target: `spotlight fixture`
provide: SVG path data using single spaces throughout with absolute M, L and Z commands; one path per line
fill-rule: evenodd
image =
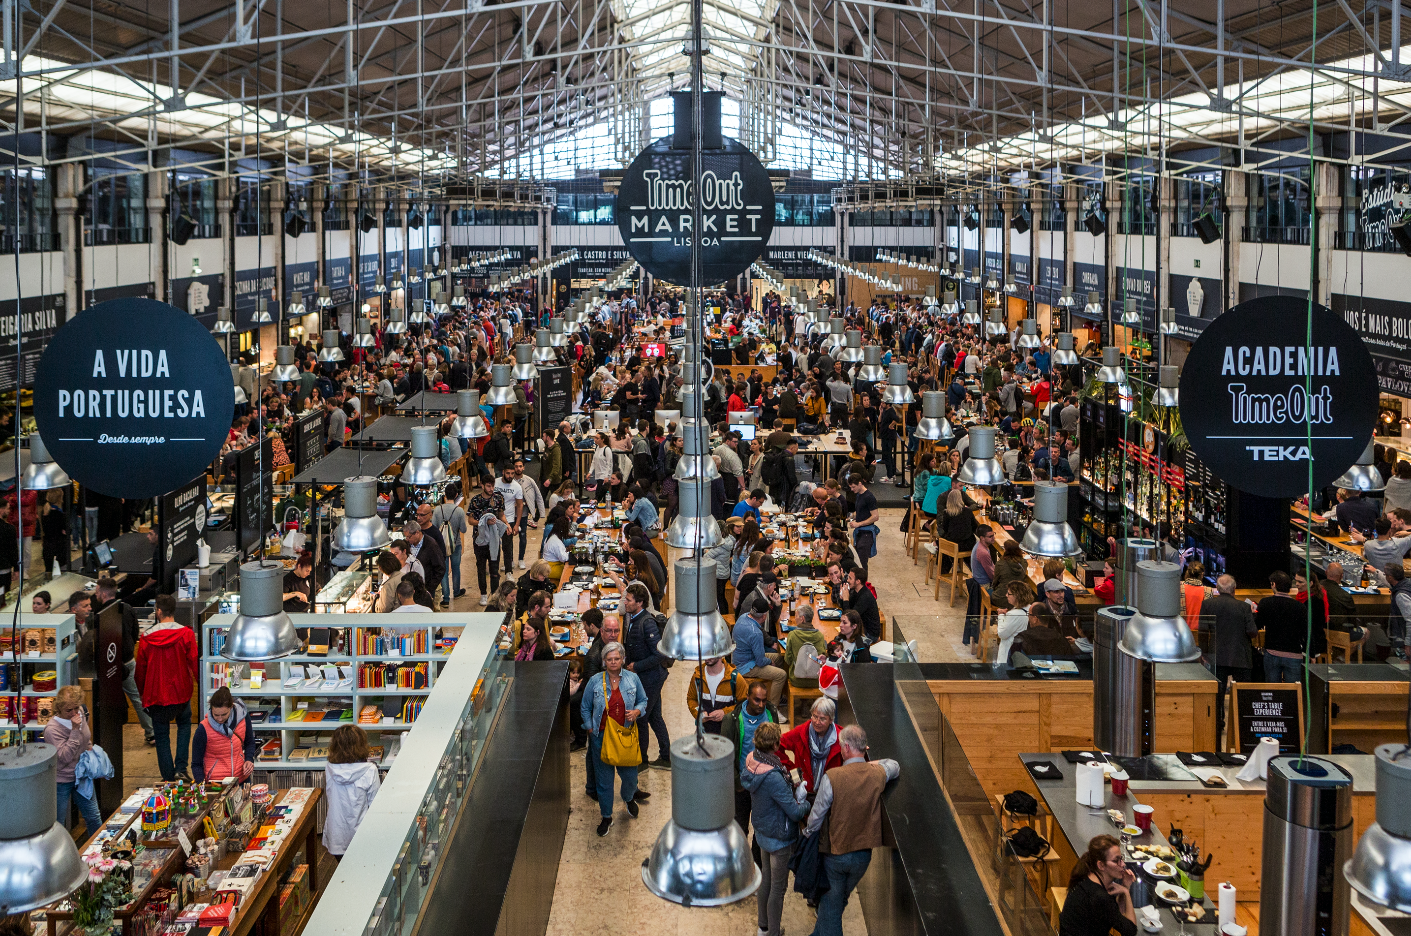
M 240 611 L 227 630 L 225 642 L 220 652 L 225 659 L 240 662 L 262 661 L 281 658 L 298 652 L 302 644 L 292 621 L 283 609 L 283 581 L 286 571 L 281 563 L 256 560 L 241 566 L 239 576 Z
M 1364 451 L 1355 464 L 1351 465 L 1331 486 L 1366 493 L 1385 491 L 1385 481 L 1375 465 L 1374 444 L 1370 440 Z
M 1213 215 L 1207 212 L 1198 217 L 1192 224 L 1202 243 L 1207 244 L 1213 243 L 1221 238 L 1221 230 Z
M 185 213 L 184 208 L 181 208 L 171 222 L 169 234 L 169 239 L 175 244 L 184 246 L 195 232 L 196 225 Z

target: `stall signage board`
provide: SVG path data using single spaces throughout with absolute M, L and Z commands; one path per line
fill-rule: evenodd
M 1326 487 L 1363 454 L 1378 419 L 1378 381 L 1371 355 L 1357 331 L 1329 309 L 1292 297 L 1267 296 L 1239 304 L 1212 321 L 1193 344 L 1180 377 L 1180 415 L 1191 447 L 1216 476 L 1246 492 L 1269 498 L 1289 498 Z
M 93 306 L 68 321 L 53 335 L 36 369 L 34 403 L 38 429 L 55 461 L 78 483 L 109 496 L 134 499 L 154 498 L 176 489 L 207 470 L 227 437 L 235 406 L 229 365 L 219 343 L 194 317 L 170 305 L 146 299 L 119 299 Z
M 63 293 L 19 299 L 21 335 L 18 362 L 16 352 L 16 317 L 13 313 L 13 305 L 8 303 L 4 314 L 0 316 L 0 391 L 14 391 L 18 377 L 21 387 L 33 387 L 36 371 L 44 349 L 64 320 L 66 297 Z
M 636 157 L 623 174 L 618 194 L 617 221 L 622 240 L 639 264 L 654 277 L 679 285 L 690 285 L 692 242 L 699 239 L 700 285 L 713 286 L 744 273 L 766 248 L 774 225 L 775 199 L 768 173 L 756 157 L 739 142 L 724 137 L 724 148 L 703 150 L 698 186 L 691 180 L 692 151 L 672 148 L 671 136 L 654 141 Z M 698 188 L 701 202 L 701 232 L 692 231 L 693 210 Z
M 239 452 L 236 459 L 236 493 L 235 514 L 237 523 L 239 549 L 246 553 L 259 544 L 264 531 L 275 524 L 272 516 L 273 486 L 273 448 L 271 439 L 264 438 L 262 463 L 260 449 L 254 443 Z
M 324 454 L 325 433 L 322 413 L 314 412 L 298 420 L 294 425 L 295 462 L 296 473 L 301 473 L 321 459 Z
M 1297 753 L 1300 749 L 1302 729 L 1301 689 L 1298 684 L 1235 684 L 1233 702 L 1239 752 L 1249 754 L 1265 736 L 1279 740 L 1281 753 Z
M 206 477 L 204 470 L 199 476 L 179 488 L 161 496 L 158 501 L 158 567 L 153 570 L 162 592 L 174 590 L 178 570 L 195 562 L 197 558 L 197 540 L 202 536 L 207 517 L 206 502 Z
M 558 425 L 569 418 L 572 412 L 571 401 L 571 391 L 572 381 L 570 367 L 548 367 L 538 370 L 539 384 L 536 402 L 541 430 L 550 430 L 557 432 Z

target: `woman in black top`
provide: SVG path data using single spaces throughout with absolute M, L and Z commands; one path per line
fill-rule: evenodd
M 1130 892 L 1135 876 L 1123 860 L 1119 840 L 1110 835 L 1100 835 L 1091 840 L 1087 850 L 1078 860 L 1071 874 L 1064 906 L 1060 917 L 1059 936 L 1135 936 L 1138 929 Z
M 283 582 L 283 609 L 287 612 L 306 612 L 311 609 L 312 595 L 312 583 L 311 576 L 313 561 L 311 553 L 305 551 L 299 557 L 293 570 L 285 574 Z

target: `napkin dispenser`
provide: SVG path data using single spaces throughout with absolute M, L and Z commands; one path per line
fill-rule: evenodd
M 1077 764 L 1075 772 L 1076 797 L 1078 803 L 1091 807 L 1103 807 L 1105 803 L 1105 782 L 1103 765 L 1095 762 Z
M 566 587 L 553 593 L 552 610 L 576 610 L 579 602 L 580 592 L 578 588 Z

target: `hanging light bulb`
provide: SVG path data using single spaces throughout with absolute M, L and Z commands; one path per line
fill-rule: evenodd
M 1385 480 L 1375 465 L 1374 443 L 1369 440 L 1362 456 L 1335 481 L 1332 486 L 1365 493 L 1383 491 L 1385 487 Z
M 980 486 L 989 486 L 1001 484 L 1006 481 L 1002 465 L 995 455 L 995 443 L 997 428 L 974 426 L 969 429 L 968 434 L 970 441 L 968 456 L 957 477 L 960 482 Z
M 532 380 L 538 377 L 538 369 L 534 364 L 535 347 L 526 342 L 517 344 L 514 349 L 515 362 L 512 373 L 515 380 Z
M 922 395 L 922 416 L 912 433 L 916 439 L 941 442 L 949 444 L 955 440 L 953 430 L 946 417 L 946 394 L 942 391 L 924 391 Z
M 453 294 L 449 304 L 453 308 L 458 309 L 465 308 L 467 304 L 465 295 L 464 286 L 460 284 L 456 284 L 453 288 Z
M 1375 746 L 1375 821 L 1367 827 L 1357 844 L 1352 858 L 1343 864 L 1343 872 L 1350 886 L 1367 901 L 1403 913 L 1411 913 L 1411 818 L 1404 805 L 1411 800 L 1411 759 L 1406 759 L 1407 747 L 1399 742 Z
M 1140 325 L 1142 321 L 1142 317 L 1140 312 L 1137 307 L 1137 300 L 1133 297 L 1129 297 L 1124 300 L 1123 312 L 1121 318 L 1122 324 L 1131 326 Z
M 472 440 L 488 436 L 489 432 L 479 405 L 479 393 L 474 390 L 465 389 L 457 391 L 457 415 L 452 421 L 448 434 L 456 438 Z
M 1137 563 L 1137 613 L 1129 619 L 1118 646 L 1121 651 L 1140 660 L 1161 663 L 1189 662 L 1201 657 L 1191 629 L 1181 616 L 1180 566 L 1175 563 L 1146 560 Z
M 875 344 L 870 344 L 863 349 L 863 363 L 857 373 L 857 380 L 874 384 L 887 379 L 887 370 L 881 365 L 882 355 L 882 348 Z
M 1174 335 L 1178 333 L 1178 329 L 1175 318 L 1177 311 L 1173 308 L 1164 308 L 1161 315 L 1161 319 L 1159 327 L 1161 333 L 1165 335 Z
M 888 368 L 888 383 L 882 394 L 882 402 L 889 404 L 909 404 L 915 402 L 915 398 L 908 382 L 908 366 L 904 363 L 891 363 Z
M 981 282 L 982 278 L 981 270 L 979 266 L 974 266 L 968 280 L 972 284 L 978 284 Z
M 403 281 L 402 274 L 399 270 L 398 272 L 394 273 L 392 281 L 389 288 L 394 291 L 405 289 Z
M 425 309 L 425 303 L 421 301 L 415 300 L 409 298 L 408 303 L 409 310 L 407 318 L 409 324 L 424 325 L 430 324 L 431 320 Z
M 291 295 L 290 302 L 287 308 L 287 313 L 290 318 L 299 318 L 306 314 L 306 310 L 303 300 L 303 295 L 301 290 L 292 290 Z
M 1035 481 L 1034 486 L 1033 520 L 1028 526 L 1020 545 L 1021 549 L 1033 556 L 1060 558 L 1082 555 L 1083 551 L 1081 544 L 1067 522 L 1068 485 L 1061 482 Z
M 212 332 L 216 334 L 228 334 L 235 333 L 236 329 L 232 319 L 231 310 L 227 307 L 223 305 L 216 309 L 216 320 L 212 327 Z
M 1102 349 L 1102 366 L 1096 371 L 1096 379 L 1101 382 L 1113 384 L 1124 384 L 1128 381 L 1121 365 L 1121 352 L 1119 348 L 1113 346 L 1109 346 Z
M 376 294 L 382 294 L 388 291 L 382 274 L 377 274 L 375 277 L 375 282 L 371 289 L 372 292 Z
M 292 346 L 280 345 L 275 348 L 275 365 L 271 374 L 273 380 L 283 382 L 299 381 L 301 372 L 295 363 L 295 352 Z
M 261 325 L 274 323 L 268 310 L 268 298 L 260 297 L 257 301 L 257 310 L 252 320 L 254 324 Z
M 323 340 L 322 347 L 318 353 L 318 360 L 325 363 L 334 362 L 341 362 L 345 360 L 345 356 L 339 344 L 339 332 L 337 328 L 323 331 Z
M 257 560 L 241 566 L 239 578 L 240 610 L 228 629 L 220 656 L 233 661 L 248 662 L 278 659 L 298 652 L 302 644 L 292 621 L 283 609 L 283 582 L 285 570 L 280 562 Z
M 967 299 L 965 306 L 965 311 L 961 317 L 961 325 L 978 325 L 982 324 L 982 320 L 979 310 L 979 304 L 977 299 Z
M 987 338 L 994 339 L 1007 337 L 1008 331 L 1004 323 L 1002 310 L 995 308 L 990 310 L 988 319 L 985 323 L 984 333 Z
M 393 335 L 406 333 L 406 324 L 404 317 L 403 310 L 398 307 L 392 307 L 388 313 L 388 319 L 384 327 L 384 333 Z
M 22 473 L 20 487 L 24 489 L 37 491 L 59 489 L 69 486 L 71 482 L 69 477 L 58 464 L 54 462 L 39 434 L 35 432 L 29 436 L 30 448 L 30 461 Z
M 671 524 L 663 535 L 665 542 L 672 547 L 697 551 L 713 547 L 721 541 L 721 535 L 717 521 L 712 514 L 709 482 L 697 477 L 678 482 L 679 498 L 679 511 Z
M 355 330 L 352 340 L 352 347 L 363 348 L 375 347 L 376 339 L 372 332 L 371 320 L 365 317 L 360 317 L 355 320 Z
M 377 477 L 358 477 L 347 479 L 343 484 L 344 506 L 344 516 L 332 533 L 335 547 L 344 552 L 363 553 L 384 548 L 390 544 L 391 538 L 387 525 L 377 514 Z
M 5 869 L 0 881 L 0 904 L 8 914 L 17 914 L 58 902 L 82 885 L 89 871 L 68 831 L 56 821 L 58 750 L 52 744 L 17 744 L 0 750 L 0 799 L 8 805 L 0 822 L 0 866 Z
M 925 287 L 925 304 L 929 309 L 938 305 L 936 290 L 935 285 L 929 285 Z
M 1155 405 L 1166 407 L 1177 407 L 1179 403 L 1179 370 L 1176 366 L 1168 365 L 1162 365 L 1159 371 L 1159 385 L 1154 398 Z
M 323 285 L 318 287 L 317 303 L 318 309 L 326 309 L 333 306 L 330 287 Z
M 496 364 L 491 367 L 492 375 L 492 386 L 484 401 L 492 406 L 512 405 L 516 400 L 513 388 L 512 366 L 508 364 Z
M 860 331 L 850 330 L 845 333 L 845 344 L 837 358 L 845 363 L 855 363 L 863 360 L 862 335 Z
M 1079 359 L 1075 349 L 1075 338 L 1071 333 L 1063 332 L 1056 336 L 1056 346 L 1051 359 L 1052 365 L 1075 365 L 1079 363 Z
M 1017 285 L 1011 280 L 1006 280 L 1003 288 L 1006 293 L 1011 295 L 1017 293 Z
M 444 482 L 448 477 L 444 466 L 438 454 L 437 426 L 415 426 L 411 428 L 410 456 L 399 479 L 401 483 L 417 486 L 425 486 Z
M 557 356 L 551 344 L 551 337 L 548 330 L 541 328 L 535 332 L 535 343 L 533 359 L 536 364 L 550 366 L 557 363 Z
M 1016 342 L 1017 348 L 1028 350 L 1038 349 L 1042 346 L 1042 342 L 1037 333 L 1037 321 L 1031 318 L 1027 318 L 1021 321 L 1021 333 Z
M 844 320 L 840 317 L 832 317 L 829 321 L 829 335 L 822 343 L 822 350 L 830 355 L 838 353 L 846 346 L 846 339 L 844 335 Z
M 422 280 L 421 274 L 415 266 L 409 268 L 406 281 L 409 285 L 419 284 Z
M 987 290 L 994 291 L 999 289 L 1000 285 L 993 271 L 987 272 L 984 288 Z

